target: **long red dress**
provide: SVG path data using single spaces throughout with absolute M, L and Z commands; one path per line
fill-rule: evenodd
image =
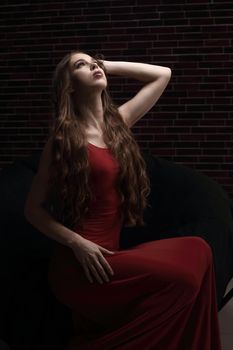
M 119 237 L 122 223 L 120 215 L 119 196 L 115 188 L 116 177 L 119 169 L 117 162 L 107 148 L 101 148 L 89 143 L 88 148 L 89 159 L 92 171 L 91 176 L 91 181 L 96 197 L 91 206 L 90 216 L 86 221 L 83 231 L 78 225 L 74 230 L 86 238 L 110 250 L 115 251 L 114 255 L 103 255 L 114 271 L 114 275 L 110 277 L 110 282 L 99 283 L 94 279 L 94 284 L 89 282 L 81 265 L 70 248 L 57 243 L 50 261 L 48 276 L 50 287 L 57 299 L 71 309 L 75 333 L 65 350 L 108 350 L 112 349 L 127 350 L 221 350 L 212 250 L 206 241 L 200 237 L 191 236 L 172 238 L 146 242 L 125 250 L 119 249 Z

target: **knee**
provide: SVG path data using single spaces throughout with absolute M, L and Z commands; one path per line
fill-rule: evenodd
M 183 268 L 180 272 L 177 282 L 186 296 L 192 299 L 198 294 L 202 284 L 205 274 L 212 264 L 213 258 L 212 254 L 212 250 L 210 246 L 206 240 L 200 237 L 194 236 L 196 237 L 188 237 L 191 241 L 194 253 L 190 261 L 190 265 Z
M 199 236 L 194 236 L 196 237 L 190 237 L 191 240 L 192 238 L 192 243 L 194 248 L 198 253 L 198 258 L 202 260 L 203 264 L 207 268 L 212 264 L 213 258 L 212 249 L 208 242 L 203 238 Z

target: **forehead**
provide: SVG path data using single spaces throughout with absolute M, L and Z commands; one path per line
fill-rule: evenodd
M 83 59 L 89 62 L 93 61 L 94 60 L 91 55 L 90 57 L 88 54 L 80 53 L 75 53 L 77 54 L 73 54 L 71 57 L 70 61 L 71 65 L 75 62 L 80 59 Z

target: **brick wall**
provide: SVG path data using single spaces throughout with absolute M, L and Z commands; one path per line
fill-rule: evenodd
M 174 0 L 147 1 L 149 0 L 75 1 L 71 0 L 55 1 L 2 0 L 0 4 L 0 75 L 1 79 L 0 94 L 1 117 L 0 132 L 0 167 L 42 149 L 48 130 L 48 121 L 51 116 L 50 91 L 51 74 L 61 57 L 70 50 L 83 49 L 103 53 L 106 59 L 136 61 L 167 66 L 172 69 L 172 77 L 165 91 L 151 111 L 135 124 L 133 131 L 142 149 L 150 150 L 154 154 L 197 169 L 218 181 L 232 197 L 233 193 L 233 128 L 232 109 L 233 67 L 233 1 L 211 1 L 199 0 L 182 2 Z M 138 82 L 126 78 L 110 77 L 110 91 L 115 101 L 119 104 L 133 96 L 139 88 Z

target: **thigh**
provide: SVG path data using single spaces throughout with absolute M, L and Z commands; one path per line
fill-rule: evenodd
M 185 278 L 187 274 L 193 277 L 198 276 L 202 276 L 212 262 L 212 252 L 210 247 L 206 241 L 200 237 L 194 236 L 188 236 L 184 237 L 180 237 L 164 239 L 143 243 L 126 250 L 120 250 L 115 253 L 115 255 L 106 257 L 113 269 L 115 268 L 118 278 L 123 278 L 129 276 L 149 275 L 149 274 L 162 281 L 169 281 L 182 279 L 184 275 Z
M 189 290 L 189 294 L 199 288 L 205 272 L 211 261 L 211 251 L 209 246 L 201 237 L 182 237 L 165 239 L 143 243 L 128 249 L 116 251 L 113 256 L 103 255 L 114 271 L 114 275 L 110 277 L 110 282 L 99 284 L 98 282 L 90 283 L 85 275 L 82 267 L 71 250 L 66 247 L 61 246 L 54 255 L 51 260 L 49 270 L 49 281 L 51 288 L 58 299 L 67 305 L 72 307 L 76 307 L 81 310 L 84 306 L 93 309 L 103 312 L 103 308 L 115 309 L 123 307 L 137 299 L 152 293 L 159 293 L 168 288 L 173 288 L 177 290 Z

